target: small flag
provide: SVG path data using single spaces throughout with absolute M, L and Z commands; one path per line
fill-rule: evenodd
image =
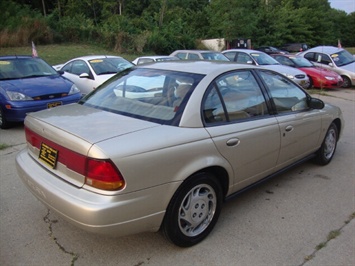
M 32 40 L 32 57 L 38 57 L 38 54 L 34 43 Z
M 338 48 L 342 48 L 342 46 L 339 38 L 338 40 Z

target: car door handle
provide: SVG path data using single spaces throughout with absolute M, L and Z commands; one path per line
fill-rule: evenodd
M 234 138 L 230 139 L 226 142 L 227 146 L 236 146 L 240 144 L 240 140 L 237 138 Z
M 290 132 L 293 131 L 294 127 L 290 125 L 286 127 L 285 130 L 286 132 Z

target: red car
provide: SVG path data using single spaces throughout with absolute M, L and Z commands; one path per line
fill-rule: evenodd
M 335 88 L 339 88 L 343 85 L 343 80 L 341 76 L 336 72 L 317 67 L 308 60 L 302 57 L 293 55 L 273 54 L 272 57 L 282 64 L 300 69 L 308 75 L 310 82 L 309 88 L 323 88 L 330 89 Z

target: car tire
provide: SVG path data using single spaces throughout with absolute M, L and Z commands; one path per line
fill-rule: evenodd
M 2 129 L 6 129 L 10 127 L 10 123 L 6 120 L 4 113 L 1 107 L 0 108 L 0 128 Z
M 177 246 L 184 247 L 190 247 L 202 241 L 213 229 L 218 219 L 221 210 L 222 200 L 222 192 L 221 185 L 213 175 L 208 173 L 199 173 L 194 175 L 183 183 L 173 196 L 167 209 L 162 226 L 162 230 L 166 237 Z
M 309 84 L 307 88 L 307 89 L 311 89 L 313 86 L 313 81 L 311 77 L 309 76 L 308 75 L 309 80 Z
M 345 88 L 350 88 L 352 86 L 351 81 L 348 77 L 344 76 L 342 76 L 343 80 L 343 82 L 342 87 Z
M 333 122 L 329 127 L 326 134 L 322 144 L 320 148 L 316 153 L 315 162 L 320 165 L 325 165 L 329 163 L 332 159 L 334 155 L 337 145 L 338 137 L 338 129 L 337 127 Z

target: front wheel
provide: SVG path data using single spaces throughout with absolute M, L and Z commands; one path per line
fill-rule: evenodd
M 222 191 L 221 186 L 214 176 L 208 173 L 200 173 L 193 176 L 184 182 L 174 195 L 167 209 L 164 220 L 162 225 L 162 229 L 166 237 L 172 242 L 178 246 L 183 247 L 187 247 L 192 246 L 200 242 L 211 232 L 217 221 L 221 210 L 222 198 Z
M 309 80 L 309 84 L 307 88 L 305 89 L 311 89 L 313 86 L 313 82 L 312 78 L 308 76 Z
M 0 108 L 0 128 L 2 129 L 6 129 L 10 127 L 10 123 L 6 120 L 5 115 L 1 107 Z
M 322 144 L 319 150 L 317 151 L 315 159 L 316 163 L 320 164 L 321 165 L 325 165 L 329 163 L 332 159 L 334 155 L 336 149 L 338 138 L 338 129 L 337 127 L 333 122 L 328 129 Z

